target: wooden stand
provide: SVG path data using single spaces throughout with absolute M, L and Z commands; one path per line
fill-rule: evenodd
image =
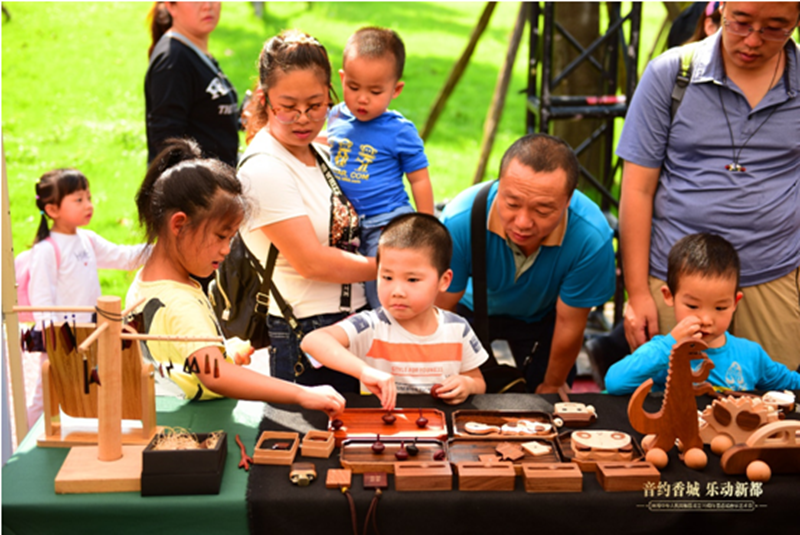
M 45 432 L 37 441 L 38 447 L 70 447 L 78 445 L 98 445 L 98 423 L 85 420 L 67 423 L 61 421 L 60 411 L 73 418 L 90 419 L 99 419 L 100 392 L 106 385 L 102 375 L 100 379 L 102 387 L 95 383 L 90 383 L 88 395 L 84 390 L 83 358 L 76 351 L 68 351 L 59 335 L 46 338 L 48 359 L 42 366 L 42 380 Z M 143 362 L 138 341 L 121 350 L 121 397 L 121 419 L 141 421 L 141 428 L 127 424 L 121 427 L 122 444 L 147 445 L 159 430 L 156 426 L 153 365 Z M 78 325 L 75 334 L 78 345 L 83 344 L 94 328 L 84 325 Z M 87 360 L 90 367 L 96 363 L 100 367 L 100 352 L 91 347 L 87 352 Z
M 142 452 L 146 446 L 133 445 L 121 446 L 121 457 L 113 462 L 99 461 L 99 446 L 83 446 L 73 447 L 70 451 L 55 479 L 55 493 L 60 494 L 87 493 L 139 492 L 141 488 L 142 458 Z
M 526 493 L 555 493 L 582 492 L 583 475 L 580 469 L 576 464 L 566 463 L 546 463 L 542 464 L 523 464 L 523 473 Z
M 276 465 L 291 465 L 294 461 L 298 447 L 299 439 L 299 434 L 295 432 L 264 431 L 259 438 L 253 454 L 253 460 L 254 464 Z M 277 441 L 288 444 L 288 449 L 271 449 L 262 447 L 271 441 Z
M 397 462 L 394 467 L 395 481 L 395 489 L 398 491 L 447 491 L 452 490 L 452 472 L 451 465 L 447 462 L 425 462 L 401 463 Z
M 660 472 L 650 462 L 621 463 L 607 462 L 599 462 L 597 465 L 596 476 L 598 481 L 605 491 L 609 492 L 630 491 L 642 491 L 646 483 L 653 483 L 657 485 L 660 480 Z
M 459 490 L 464 491 L 514 491 L 516 473 L 512 464 L 507 462 L 486 463 L 474 462 L 460 462 L 456 463 L 459 480 Z

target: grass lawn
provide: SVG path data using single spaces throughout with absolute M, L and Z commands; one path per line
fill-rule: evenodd
M 20 252 L 31 244 L 39 219 L 34 200 L 34 183 L 43 172 L 58 167 L 77 167 L 89 178 L 97 211 L 89 228 L 117 243 L 137 243 L 143 238 L 136 221 L 134 196 L 146 168 L 143 80 L 147 67 L 149 32 L 145 19 L 151 3 L 117 2 L 113 3 L 3 2 L 12 18 L 2 23 L 2 125 L 15 251 Z M 403 37 L 407 51 L 404 92 L 392 105 L 421 129 L 434 100 L 464 48 L 485 4 L 479 2 L 391 3 L 266 3 L 264 17 L 255 17 L 250 3 L 224 3 L 220 23 L 210 38 L 210 49 L 241 96 L 256 82 L 256 60 L 263 42 L 284 28 L 299 28 L 315 36 L 328 48 L 335 73 L 340 68 L 342 48 L 348 36 L 361 26 L 372 25 L 391 27 Z M 470 63 L 426 145 L 436 201 L 451 198 L 470 184 L 477 164 L 484 122 L 519 3 L 499 3 Z M 525 132 L 524 88 L 528 46 L 523 38 L 486 175 L 494 176 L 504 149 Z M 641 53 L 648 53 L 653 38 L 647 28 L 657 28 L 664 11 L 660 3 L 645 3 Z M 123 297 L 133 274 L 103 270 L 100 276 L 104 293 Z M 337 75 L 333 86 L 342 94 Z

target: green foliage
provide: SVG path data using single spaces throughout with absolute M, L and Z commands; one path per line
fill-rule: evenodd
M 136 243 L 142 240 L 133 200 L 147 164 L 143 86 L 150 35 L 146 20 L 151 3 L 115 2 L 66 3 L 56 2 L 29 3 L 5 2 L 12 18 L 2 25 L 2 123 L 15 251 L 29 247 L 40 219 L 34 204 L 34 183 L 43 172 L 56 167 L 77 167 L 89 178 L 97 210 L 89 228 L 117 243 Z M 474 2 L 411 3 L 323 3 L 305 2 L 265 3 L 263 18 L 256 18 L 249 2 L 224 3 L 220 24 L 211 36 L 210 49 L 242 97 L 257 81 L 256 61 L 263 42 L 284 28 L 299 28 L 318 38 L 328 48 L 335 74 L 341 66 L 342 49 L 349 35 L 363 25 L 393 27 L 405 41 L 407 52 L 404 92 L 392 105 L 421 128 L 438 93 L 463 50 L 485 4 Z M 477 164 L 483 126 L 519 3 L 499 3 L 472 59 L 426 146 L 436 201 L 451 197 L 470 185 Z M 525 37 L 518 53 L 504 111 L 488 166 L 487 177 L 495 176 L 502 152 L 525 131 L 525 95 L 528 48 Z M 105 270 L 100 275 L 104 293 L 123 296 L 133 274 Z M 338 78 L 334 73 L 334 88 L 341 94 Z

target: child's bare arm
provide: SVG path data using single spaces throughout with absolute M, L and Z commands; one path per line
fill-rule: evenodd
M 419 212 L 433 215 L 434 211 L 434 202 L 432 188 L 427 167 L 407 174 L 407 177 L 410 184 L 415 203 L 416 209 Z
M 348 350 L 349 340 L 344 330 L 336 324 L 328 327 L 315 330 L 307 334 L 301 343 L 301 348 L 325 366 L 359 379 L 364 383 L 365 387 L 378 396 L 384 409 L 393 410 L 396 400 L 396 385 L 392 375 L 370 367 L 362 360 Z
M 345 402 L 342 396 L 331 387 L 327 386 L 315 387 L 306 387 L 261 374 L 249 369 L 243 368 L 225 360 L 219 347 L 211 346 L 196 351 L 190 358 L 196 357 L 200 367 L 200 372 L 195 374 L 204 386 L 217 393 L 234 399 L 253 400 L 287 404 L 298 404 L 305 408 L 324 411 L 330 416 L 335 416 L 344 410 Z M 209 358 L 209 373 L 205 373 L 205 358 L 207 354 Z M 218 368 L 218 375 L 213 371 Z
M 480 394 L 485 393 L 486 387 L 484 379 L 479 368 L 478 368 L 456 375 L 450 377 L 445 380 L 437 392 L 437 396 L 449 404 L 459 404 L 463 402 L 472 394 Z

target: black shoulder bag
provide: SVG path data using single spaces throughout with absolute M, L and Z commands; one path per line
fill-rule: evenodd
M 489 356 L 488 360 L 480 367 L 485 381 L 488 393 L 504 393 L 509 392 L 526 393 L 526 381 L 521 371 L 512 366 L 499 364 L 493 354 L 489 331 L 486 259 L 487 202 L 490 189 L 496 181 L 490 181 L 480 189 L 473 202 L 471 218 L 472 264 L 473 294 L 473 328 L 478 338 L 486 350 Z

